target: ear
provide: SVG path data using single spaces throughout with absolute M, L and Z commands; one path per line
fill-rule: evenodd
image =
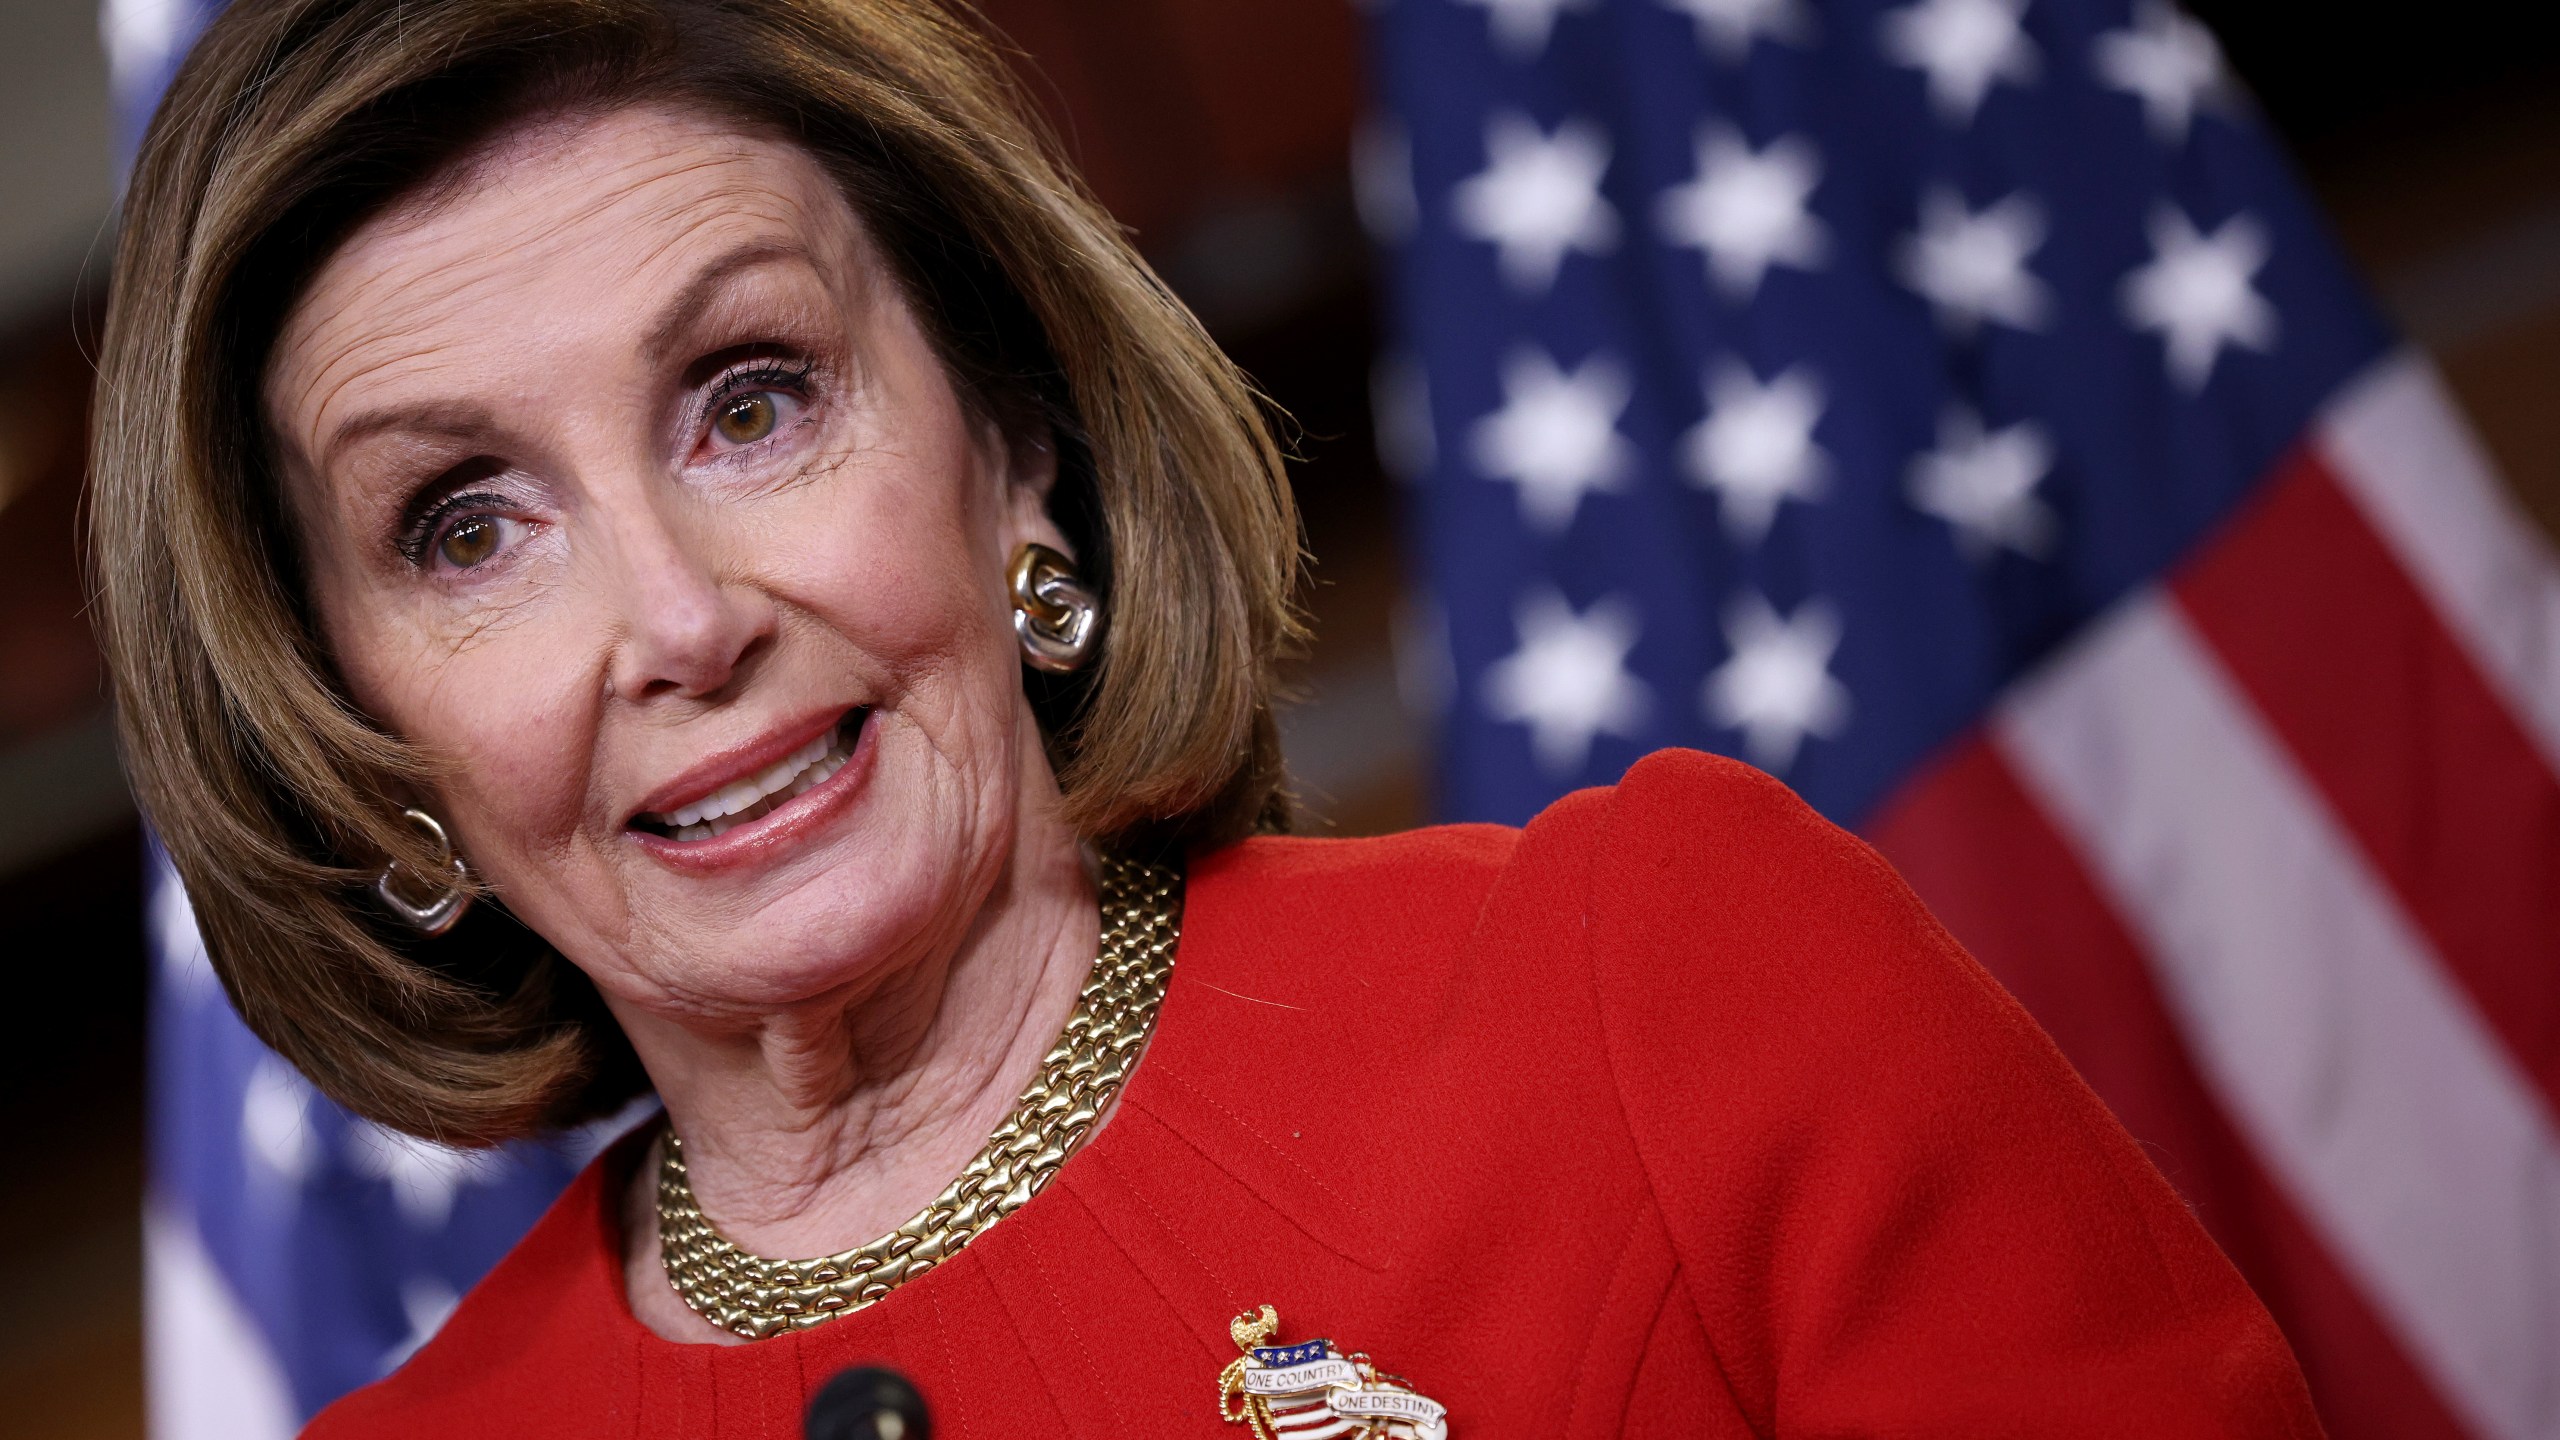
M 994 437 L 1003 477 L 999 526 L 1002 545 L 999 564 L 1007 563 L 1018 546 L 1037 542 L 1073 559 L 1079 558 L 1046 506 L 1057 479 L 1057 446 L 1045 432 L 1033 438 Z

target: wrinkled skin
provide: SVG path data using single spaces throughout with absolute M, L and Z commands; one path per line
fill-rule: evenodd
M 1021 542 L 1068 548 L 1043 508 L 1054 470 L 1039 438 L 1003 437 L 966 408 L 853 208 L 815 161 L 792 147 L 680 112 L 628 109 L 523 126 L 426 195 L 365 225 L 327 261 L 287 317 L 263 387 L 322 635 L 358 705 L 448 767 L 427 804 L 498 897 L 598 983 L 684 1135 L 703 1206 L 740 1243 L 773 1254 L 819 1254 L 866 1241 L 912 1215 L 978 1148 L 1062 1025 L 1096 941 L 1095 903 L 1024 693 L 1003 570 Z M 848 713 L 862 718 L 841 774 L 776 810 L 707 841 L 652 833 L 705 780 L 743 775 Z M 630 1279 L 641 1318 L 676 1339 L 718 1339 L 657 1277 L 652 1216 L 635 1199 Z

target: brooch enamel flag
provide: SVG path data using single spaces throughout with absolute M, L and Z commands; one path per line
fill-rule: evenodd
M 1403 1379 L 1378 1371 L 1365 1353 L 1342 1354 L 1329 1340 L 1317 1339 L 1290 1345 L 1269 1344 L 1279 1325 L 1275 1309 L 1267 1305 L 1232 1320 L 1230 1334 L 1245 1353 L 1221 1373 L 1220 1413 L 1227 1422 L 1249 1424 L 1258 1440 L 1317 1440 L 1321 1437 L 1348 1437 L 1352 1440 L 1446 1440 L 1445 1407 L 1418 1393 Z

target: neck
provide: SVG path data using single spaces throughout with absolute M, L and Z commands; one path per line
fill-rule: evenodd
M 954 943 L 890 966 L 860 990 L 778 1010 L 743 1031 L 702 1034 L 656 1016 L 628 1016 L 624 1023 L 684 1144 L 689 1178 L 702 1210 L 732 1242 L 759 1254 L 795 1259 L 834 1253 L 872 1240 L 912 1218 L 961 1171 L 1011 1109 L 1062 1031 L 1096 955 L 1098 906 L 1078 845 L 1064 826 L 1035 824 L 1024 828 L 990 890 Z M 654 1163 L 636 1173 L 626 1207 L 627 1264 L 635 1308 L 654 1329 L 710 1330 L 669 1291 L 656 1258 Z

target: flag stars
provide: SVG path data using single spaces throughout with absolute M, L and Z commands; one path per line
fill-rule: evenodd
M 1514 614 L 1521 643 L 1516 651 L 1486 668 L 1482 693 L 1486 712 L 1496 720 L 1528 726 L 1533 755 L 1541 770 L 1552 777 L 1571 777 L 1583 768 L 1596 737 L 1604 733 L 1630 739 L 1640 736 L 1651 709 L 1651 691 L 1627 669 L 1627 660 L 1641 629 L 1633 604 L 1623 597 L 1607 597 L 1578 613 L 1559 592 L 1540 586 L 1521 595 Z
M 416 1277 L 403 1282 L 400 1288 L 400 1301 L 408 1333 L 383 1357 L 382 1368 L 386 1374 L 404 1364 L 438 1332 L 458 1308 L 460 1297 L 448 1286 L 434 1277 Z
M 1619 231 L 1616 212 L 1600 194 L 1600 183 L 1609 163 L 1609 146 L 1603 131 L 1587 121 L 1567 121 L 1550 136 L 1523 114 L 1509 112 L 1492 116 L 1486 130 L 1487 168 L 1457 185 L 1452 196 L 1455 222 L 1462 233 L 1495 244 L 1501 275 L 1514 291 L 1536 295 L 1552 288 L 1568 250 L 1601 255 L 1614 247 Z
M 2137 0 L 2131 28 L 2101 34 L 2092 47 L 2092 69 L 2109 87 L 2132 94 L 2140 101 L 2150 131 L 2163 145 L 2182 146 L 2196 112 L 2220 98 L 2224 78 L 2219 49 L 2210 31 L 2166 0 Z
M 2054 463 L 2055 449 L 2041 426 L 2024 420 L 1995 431 L 1987 430 L 1978 414 L 1964 406 L 1951 407 L 1941 420 L 1936 448 L 1914 459 L 1905 491 L 1915 509 L 1948 523 L 1965 558 L 1977 564 L 1989 562 L 2001 547 L 2037 559 L 2050 553 L 2057 530 L 2054 516 L 2035 491 Z
M 1890 60 L 1924 71 L 1930 97 L 1941 118 L 1950 125 L 1969 127 L 1993 84 L 2002 81 L 2022 85 L 2039 78 L 2041 58 L 2019 22 L 2028 0 L 1921 0 L 1916 4 L 1885 14 L 1880 21 L 1880 45 Z
M 1731 126 L 1703 126 L 1695 138 L 1696 178 L 1666 190 L 1658 201 L 1657 223 L 1668 242 L 1702 249 L 1711 277 L 1733 298 L 1750 299 L 1773 264 L 1814 270 L 1828 258 L 1828 234 L 1809 210 L 1809 199 L 1821 180 L 1820 156 L 1810 139 L 1786 135 L 1755 152 Z
M 2234 215 L 2209 235 L 2199 232 L 2183 212 L 2165 203 L 2154 212 L 2149 227 L 2154 259 L 2126 276 L 2119 295 L 2127 321 L 2135 327 L 2162 334 L 2170 377 L 2190 394 L 2202 391 L 2222 350 L 2229 345 L 2265 353 L 2274 347 L 2279 331 L 2278 314 L 2251 282 L 2269 258 L 2270 244 L 2263 226 L 2246 214 Z
M 1805 0 L 1662 0 L 1669 8 L 1689 15 L 1696 24 L 1700 46 L 1730 65 L 1744 62 L 1755 40 L 1762 37 L 1800 47 L 1811 42 L 1815 29 L 1812 13 Z
M 1692 482 L 1716 495 L 1723 527 L 1738 544 L 1755 545 L 1766 536 L 1783 501 L 1809 501 L 1820 497 L 1828 471 L 1828 459 L 1812 437 L 1825 405 L 1819 380 L 1806 367 L 1796 367 L 1763 384 L 1740 362 L 1727 361 L 1710 376 L 1706 384 L 1707 414 L 1684 438 L 1684 457 Z
M 2041 330 L 2050 318 L 2053 300 L 2045 285 L 2028 269 L 2027 260 L 2044 241 L 2047 226 L 2040 206 L 2022 191 L 1977 211 L 1969 210 L 1959 194 L 1943 187 L 1933 189 L 1922 198 L 1917 231 L 1904 239 L 1895 253 L 1896 269 L 1903 282 L 1933 304 L 1946 328 L 1960 336 L 1969 336 L 1986 320 L 2024 330 Z
M 460 1186 L 484 1175 L 486 1162 L 479 1156 L 367 1123 L 350 1131 L 350 1157 L 359 1172 L 389 1182 L 396 1207 L 412 1226 L 424 1230 L 440 1229 L 450 1217 Z
M 1791 767 L 1807 735 L 1833 739 L 1845 729 L 1851 710 L 1849 693 L 1828 671 L 1843 634 L 1838 617 L 1826 602 L 1811 599 L 1783 618 L 1757 593 L 1746 593 L 1730 606 L 1723 625 L 1732 655 L 1707 678 L 1702 698 L 1705 715 L 1716 725 L 1742 731 L 1745 751 L 1752 762 L 1775 774 Z
M 242 1093 L 240 1131 L 244 1150 L 262 1162 L 266 1169 L 287 1182 L 300 1184 L 317 1168 L 322 1156 L 311 1115 L 313 1096 L 309 1085 L 280 1058 L 262 1055 L 248 1075 Z
M 1593 355 L 1568 374 L 1543 351 L 1525 346 L 1508 357 L 1502 370 L 1503 406 L 1477 422 L 1472 432 L 1473 458 L 1482 474 L 1517 485 L 1522 516 L 1533 529 L 1553 534 L 1569 528 L 1586 493 L 1622 489 L 1631 478 L 1638 452 L 1615 427 L 1631 396 L 1631 380 L 1622 366 L 1602 355 Z
M 1494 45 L 1514 60 L 1534 60 L 1545 50 L 1560 12 L 1594 9 L 1599 0 L 1462 0 L 1487 10 Z

